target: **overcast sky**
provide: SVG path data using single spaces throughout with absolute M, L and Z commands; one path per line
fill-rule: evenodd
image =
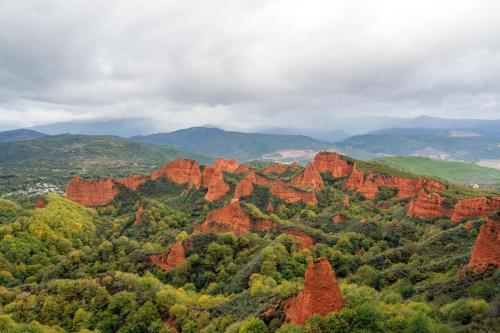
M 0 129 L 70 120 L 133 117 L 153 117 L 170 129 L 211 123 L 226 128 L 262 126 L 297 127 L 334 127 L 335 117 L 377 115 L 408 117 L 422 115 L 457 118 L 500 118 L 500 1 L 462 0 L 326 1 L 222 0 L 176 1 L 0 0 Z

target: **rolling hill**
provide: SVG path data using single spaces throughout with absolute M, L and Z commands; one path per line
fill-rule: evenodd
M 454 160 L 475 162 L 483 160 L 493 160 L 500 159 L 500 138 L 486 135 L 481 135 L 472 131 L 464 131 L 444 129 L 412 128 L 399 128 L 354 136 L 340 142 L 336 143 L 336 147 L 340 150 L 360 158 L 372 158 L 378 156 L 418 156 L 449 160 Z
M 23 188 L 37 182 L 44 182 L 63 186 L 74 174 L 78 174 L 89 177 L 100 176 L 116 176 L 134 173 L 149 173 L 154 168 L 158 168 L 168 161 L 180 157 L 184 157 L 206 162 L 211 160 L 210 158 L 200 155 L 165 146 L 151 145 L 133 142 L 113 136 L 64 135 L 46 136 L 35 140 L 9 143 L 0 143 L 0 194 Z
M 130 137 L 130 140 L 138 142 L 175 147 L 192 152 L 209 156 L 221 156 L 227 158 L 236 158 L 239 160 L 244 161 L 267 158 L 279 160 L 281 156 L 285 161 L 287 158 L 287 151 L 290 151 L 293 156 L 289 160 L 304 160 L 309 158 L 316 151 L 329 148 L 332 145 L 301 135 L 280 135 L 270 134 L 248 133 L 221 130 L 217 128 L 201 127 L 194 127 L 167 133 L 160 133 L 151 135 Z M 277 153 L 284 150 L 283 154 Z
M 0 143 L 5 142 L 11 142 L 24 141 L 36 139 L 45 136 L 46 134 L 38 132 L 33 130 L 27 129 L 15 129 L 17 130 L 12 130 L 1 132 L 0 133 Z
M 376 161 L 399 169 L 417 174 L 444 179 L 454 182 L 466 184 L 477 184 L 481 187 L 500 189 L 500 170 L 484 167 L 471 163 L 467 163 L 452 161 L 437 160 L 420 157 L 384 157 L 376 159 Z

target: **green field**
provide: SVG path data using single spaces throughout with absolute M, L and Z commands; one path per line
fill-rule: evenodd
M 417 174 L 440 178 L 454 182 L 458 182 L 464 184 L 477 184 L 481 187 L 500 189 L 500 170 L 480 166 L 472 163 L 468 163 L 452 161 L 435 160 L 421 157 L 383 157 L 375 160 L 375 161 L 406 171 Z

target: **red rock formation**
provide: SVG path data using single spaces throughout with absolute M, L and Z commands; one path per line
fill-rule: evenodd
M 347 161 L 339 154 L 335 152 L 320 152 L 315 156 L 314 161 L 314 165 L 316 169 L 320 172 L 329 172 L 336 178 L 340 177 L 349 176 L 352 171 L 353 165 Z
M 315 314 L 323 316 L 341 309 L 343 305 L 343 301 L 340 289 L 336 281 L 334 273 L 331 268 L 330 263 L 325 259 L 319 259 L 318 261 L 309 263 L 305 274 L 304 289 L 296 296 L 288 300 L 285 305 L 285 321 L 300 325 L 304 324 L 308 318 Z
M 259 220 L 254 222 L 254 230 L 257 231 L 261 232 L 266 231 L 277 228 L 277 226 L 275 222 L 271 220 Z
M 141 204 L 135 215 L 135 217 L 134 224 L 141 225 L 142 225 L 142 221 L 141 217 L 144 209 L 142 202 Z
M 317 202 L 315 194 L 311 192 L 302 191 L 294 188 L 280 181 L 276 181 L 271 185 L 270 190 L 272 194 L 285 201 L 293 203 L 294 202 L 303 202 L 310 203 L 316 206 Z
M 438 193 L 431 193 L 427 194 L 424 190 L 421 190 L 417 197 L 411 200 L 408 208 L 407 215 L 411 217 L 428 218 L 438 217 L 442 216 L 446 216 L 448 212 L 443 206 L 445 198 L 440 196 Z
M 254 171 L 250 171 L 247 176 L 238 183 L 235 189 L 233 200 L 238 201 L 240 198 L 250 196 L 253 192 L 253 185 L 256 180 Z
M 434 180 L 423 178 L 406 178 L 387 176 L 382 175 L 378 175 L 374 178 L 377 185 L 380 186 L 394 187 L 398 189 L 397 198 L 403 198 L 411 196 L 416 195 L 423 189 L 432 192 L 445 190 L 447 188 L 442 184 Z
M 344 184 L 344 187 L 349 190 L 355 190 L 359 192 L 368 198 L 373 199 L 375 198 L 379 190 L 377 185 L 374 179 L 374 175 L 370 174 L 366 175 L 362 172 L 361 172 L 356 169 L 356 165 L 355 164 L 349 177 Z
M 497 218 L 489 218 L 481 227 L 472 251 L 471 257 L 467 266 L 477 271 L 485 270 L 488 266 L 493 266 L 500 269 L 500 220 Z
M 240 174 L 249 172 L 248 166 L 239 166 L 237 161 L 234 159 L 230 160 L 226 160 L 223 158 L 219 158 L 215 160 L 213 167 L 208 165 L 204 168 L 202 176 L 202 187 L 208 187 L 211 179 L 216 169 L 220 169 L 221 171 L 226 172 Z
M 188 183 L 189 187 L 194 187 L 198 189 L 201 187 L 202 179 L 200 168 L 198 163 L 192 160 L 184 159 L 177 159 L 168 163 L 162 168 L 158 171 L 153 172 L 151 176 L 152 181 L 162 177 L 166 178 L 178 184 L 184 184 Z
M 277 174 L 279 175 L 283 173 L 287 170 L 289 166 L 284 164 L 272 164 L 274 165 L 270 165 L 263 168 L 263 172 L 267 174 Z
M 344 196 L 343 201 L 344 207 L 349 207 L 350 205 L 350 200 L 349 196 L 345 195 L 347 196 Z
M 163 270 L 169 270 L 183 263 L 186 259 L 185 254 L 185 250 L 182 241 L 178 241 L 167 251 L 158 254 L 154 254 L 150 256 L 151 261 L 158 267 Z
M 212 232 L 216 233 L 227 232 L 231 232 L 237 235 L 241 235 L 250 231 L 252 227 L 252 223 L 250 217 L 243 211 L 238 202 L 234 202 L 219 209 L 216 209 L 210 212 L 204 222 L 195 227 L 195 232 Z
M 343 222 L 344 220 L 344 219 L 341 214 L 336 214 L 336 215 L 332 217 L 332 221 L 334 224 L 338 224 Z
M 471 198 L 458 200 L 453 209 L 451 216 L 451 220 L 455 222 L 460 222 L 463 218 L 472 217 L 481 217 L 485 216 L 494 211 L 500 209 L 500 197 L 494 197 L 490 198 L 484 197 L 477 197 Z
M 150 177 L 151 176 L 139 175 L 132 175 L 122 178 L 116 179 L 115 182 L 123 185 L 133 191 L 134 191 L 141 185 L 147 182 Z
M 218 158 L 214 163 L 214 168 L 219 168 L 223 171 L 227 172 L 234 173 L 238 170 L 239 166 L 237 160 L 233 159 L 229 160 L 225 160 L 224 158 Z
M 205 196 L 204 199 L 210 202 L 219 200 L 223 198 L 230 190 L 230 186 L 225 183 L 221 167 L 216 167 L 215 171 L 214 171 L 212 176 L 208 185 L 208 191 Z
M 299 241 L 299 248 L 300 250 L 309 249 L 313 247 L 314 245 L 314 241 L 309 235 L 304 232 L 300 230 L 294 229 L 286 229 L 282 231 L 282 232 L 289 235 L 293 237 L 298 241 Z
M 45 200 L 42 196 L 38 196 L 36 200 L 34 206 L 33 204 L 33 208 L 39 208 L 37 209 L 44 208 L 46 204 Z
M 215 168 L 207 165 L 206 167 L 205 165 L 202 175 L 202 187 L 207 188 L 209 184 L 213 174 L 215 170 Z
M 114 183 L 111 179 L 87 180 L 82 180 L 79 176 L 75 176 L 68 184 L 66 194 L 66 198 L 70 200 L 86 206 L 95 206 L 104 205 L 110 202 L 119 192 Z
M 250 168 L 246 165 L 240 165 L 236 171 L 233 173 L 238 174 L 245 174 L 250 172 Z
M 303 188 L 312 188 L 316 190 L 321 190 L 324 185 L 322 178 L 318 170 L 317 170 L 312 162 L 308 162 L 301 174 L 298 175 L 291 179 L 290 184 Z

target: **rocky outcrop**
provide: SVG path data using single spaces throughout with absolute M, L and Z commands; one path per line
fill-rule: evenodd
M 45 207 L 46 205 L 45 199 L 41 196 L 38 196 L 33 206 L 33 208 L 37 208 L 40 209 Z
M 289 166 L 285 164 L 272 164 L 274 165 L 270 165 L 263 168 L 263 172 L 267 174 L 275 174 L 280 175 L 285 172 L 288 168 Z
M 238 202 L 233 202 L 219 209 L 216 209 L 210 212 L 204 222 L 195 227 L 195 232 L 206 232 L 204 233 L 212 232 L 214 233 L 231 232 L 238 236 L 249 232 L 252 228 L 252 222 L 250 218 L 242 209 Z
M 394 187 L 398 189 L 397 198 L 404 198 L 416 195 L 423 189 L 431 192 L 442 191 L 446 190 L 446 186 L 436 181 L 430 179 L 422 178 L 406 178 L 396 177 L 381 175 L 374 176 L 375 182 L 378 186 Z
M 286 229 L 281 232 L 289 235 L 296 239 L 299 243 L 299 249 L 302 250 L 309 249 L 313 247 L 314 245 L 314 241 L 309 235 L 304 232 L 300 230 L 294 229 Z
M 337 178 L 342 177 L 348 176 L 351 174 L 353 167 L 352 163 L 346 160 L 339 154 L 335 152 L 320 152 L 315 156 L 314 161 L 314 165 L 316 169 L 320 172 L 329 172 L 332 176 Z
M 343 222 L 344 220 L 344 219 L 341 214 L 336 214 L 336 215 L 332 217 L 332 221 L 334 224 L 338 224 Z
M 141 185 L 147 182 L 150 178 L 150 176 L 140 175 L 131 175 L 126 177 L 120 178 L 115 180 L 116 183 L 121 184 L 126 187 L 133 191 L 134 191 Z
M 496 218 L 489 218 L 481 227 L 473 248 L 467 267 L 480 272 L 490 266 L 500 268 L 500 219 Z
M 451 220 L 455 222 L 460 222 L 463 218 L 474 217 L 483 217 L 496 210 L 500 210 L 500 197 L 494 197 L 490 198 L 484 197 L 477 197 L 471 198 L 458 200 L 453 209 L 451 216 Z
M 350 200 L 349 196 L 345 195 L 347 196 L 344 196 L 343 201 L 342 199 L 344 206 L 345 207 L 350 207 Z
M 273 182 L 270 188 L 270 192 L 277 197 L 285 201 L 293 203 L 296 202 L 301 202 L 310 203 L 317 206 L 317 199 L 314 192 L 303 191 L 295 188 L 280 181 L 275 181 L 277 182 Z
M 277 224 L 274 221 L 266 219 L 264 220 L 258 220 L 254 222 L 254 224 L 253 228 L 255 231 L 262 232 L 275 229 L 277 228 Z
M 245 173 L 249 171 L 249 168 L 246 166 L 239 166 L 237 161 L 234 159 L 230 160 L 226 160 L 223 158 L 217 158 L 212 166 L 208 165 L 204 168 L 202 176 L 202 187 L 208 187 L 210 183 L 212 177 L 215 171 L 218 169 L 224 172 L 239 174 Z
M 235 189 L 233 200 L 237 202 L 240 198 L 250 196 L 253 192 L 253 185 L 256 181 L 256 177 L 254 172 L 250 171 L 247 176 L 238 183 Z
M 230 191 L 230 187 L 224 180 L 223 172 L 221 167 L 216 167 L 210 180 L 208 184 L 208 190 L 205 196 L 204 195 L 205 200 L 210 201 L 208 202 L 216 201 L 221 199 Z
M 373 199 L 375 198 L 379 191 L 379 189 L 376 183 L 372 174 L 365 175 L 363 172 L 357 170 L 354 164 L 351 174 L 347 180 L 344 184 L 344 188 L 351 190 L 355 190 L 363 195 L 368 198 Z
M 119 192 L 114 183 L 111 179 L 87 180 L 82 180 L 79 176 L 75 176 L 68 184 L 66 194 L 66 198 L 70 200 L 86 206 L 96 206 L 105 205 L 115 198 L 115 197 Z
M 142 203 L 141 204 L 138 209 L 135 215 L 134 224 L 141 225 L 142 225 L 142 214 L 144 210 L 144 207 Z
M 159 268 L 163 270 L 170 270 L 183 263 L 186 259 L 185 254 L 185 250 L 182 241 L 177 241 L 169 250 L 161 253 L 151 255 L 150 258 L 153 263 Z
M 444 207 L 445 198 L 434 192 L 427 194 L 425 190 L 421 190 L 417 197 L 411 200 L 408 208 L 407 215 L 411 217 L 427 218 L 431 218 L 445 216 L 449 213 Z
M 178 184 L 188 184 L 190 188 L 194 186 L 197 190 L 201 187 L 202 181 L 202 177 L 199 164 L 193 160 L 183 159 L 177 159 L 168 163 L 161 169 L 152 173 L 151 178 L 153 181 L 161 177 L 166 178 Z
M 304 287 L 302 291 L 296 296 L 290 299 L 285 302 L 285 321 L 295 324 L 301 325 L 305 323 L 307 319 L 313 315 L 318 315 L 323 316 L 341 309 L 343 305 L 343 301 L 340 289 L 336 281 L 335 276 L 327 259 L 322 258 L 315 262 L 309 263 L 305 274 Z
M 322 189 L 324 185 L 323 180 L 318 170 L 317 170 L 312 162 L 309 162 L 304 169 L 300 174 L 291 179 L 290 184 L 306 189 L 307 188 L 311 188 L 318 191 Z

